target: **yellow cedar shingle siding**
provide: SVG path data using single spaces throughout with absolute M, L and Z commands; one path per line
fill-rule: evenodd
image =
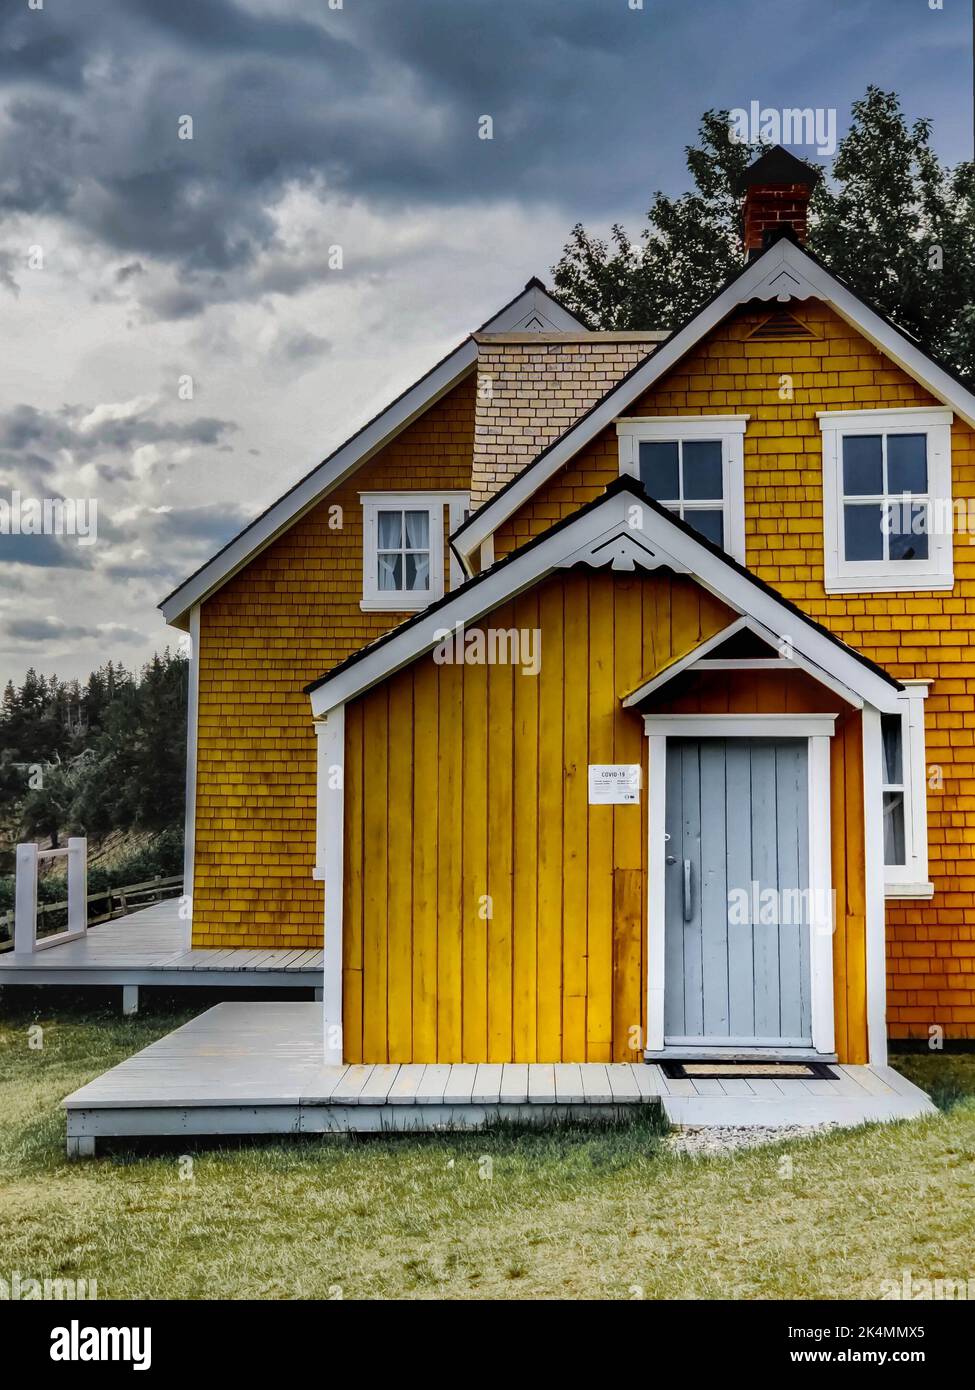
M 954 537 L 954 589 L 949 593 L 891 593 L 826 596 L 823 586 L 822 442 L 816 412 L 823 410 L 894 408 L 937 404 L 930 395 L 826 306 L 808 302 L 794 311 L 816 331 L 817 338 L 775 342 L 745 341 L 763 315 L 744 314 L 722 326 L 626 413 L 637 415 L 746 413 L 751 417 L 745 439 L 746 562 L 753 571 L 896 676 L 934 681 L 926 706 L 927 762 L 943 770 L 943 788 L 928 791 L 929 871 L 937 892 L 932 902 L 888 902 L 888 1024 L 893 1037 L 924 1036 L 938 1023 L 953 1037 L 975 1037 L 975 657 L 971 649 L 975 618 L 975 552 L 964 534 Z M 619 472 L 616 430 L 604 431 L 495 534 L 495 553 L 498 558 L 602 491 Z M 954 499 L 975 499 L 975 434 L 957 418 L 952 433 Z M 791 377 L 793 400 L 780 399 L 781 377 Z
M 469 488 L 473 439 L 474 377 L 466 379 L 260 555 L 201 607 L 199 726 L 193 928 L 194 946 L 320 948 L 323 930 L 322 885 L 311 879 L 315 848 L 315 739 L 304 685 L 403 619 L 404 614 L 362 613 L 362 516 L 359 491 L 416 489 L 432 491 Z M 341 507 L 341 528 L 329 523 Z

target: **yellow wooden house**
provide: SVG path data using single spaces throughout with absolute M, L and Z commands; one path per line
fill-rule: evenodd
M 814 176 L 782 150 L 763 157 L 745 180 L 743 268 L 694 318 L 669 334 L 590 332 L 535 281 L 178 588 L 161 606 L 167 621 L 193 634 L 186 868 L 195 946 L 325 947 L 324 1009 L 328 1060 L 379 1062 L 625 1061 L 645 1056 L 814 1058 L 883 1063 L 888 1036 L 975 1036 L 975 662 L 970 649 L 975 605 L 975 394 L 804 249 L 805 211 Z

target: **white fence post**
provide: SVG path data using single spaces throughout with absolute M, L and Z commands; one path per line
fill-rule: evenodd
M 38 847 L 36 843 L 25 843 L 17 845 L 16 856 L 14 955 L 31 955 L 34 951 L 36 935 L 37 877 Z
M 67 882 L 67 896 L 68 902 L 67 933 L 83 935 L 87 929 L 87 837 L 71 837 L 68 841 Z

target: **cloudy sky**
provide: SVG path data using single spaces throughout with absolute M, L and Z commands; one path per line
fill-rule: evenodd
M 950 163 L 971 157 L 971 6 L 962 0 L 800 0 L 520 0 L 517 0 L 0 0 L 0 498 L 97 498 L 98 543 L 0 534 L 0 683 L 35 667 L 79 677 L 111 656 L 133 667 L 174 638 L 155 608 L 172 586 L 536 274 L 546 278 L 573 223 L 639 225 L 653 189 L 684 190 L 683 152 L 704 109 L 747 105 L 837 107 L 841 130 L 869 81 L 899 92 L 909 116 L 931 116 L 937 150 Z M 479 117 L 493 117 L 494 140 L 478 140 Z M 332 246 L 342 247 L 343 268 L 329 266 Z

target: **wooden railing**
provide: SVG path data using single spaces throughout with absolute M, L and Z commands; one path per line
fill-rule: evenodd
M 161 876 L 142 882 L 103 890 L 87 894 L 87 926 L 92 926 L 177 894 L 181 891 L 183 882 L 182 874 L 168 877 Z M 60 943 L 68 939 L 68 932 L 59 932 L 45 937 L 37 935 L 41 930 L 43 919 L 65 911 L 68 907 L 67 901 L 35 905 L 35 950 Z M 16 912 L 0 915 L 0 929 L 9 932 L 15 927 Z M 15 942 L 0 939 L 0 952 L 14 950 Z M 100 903 L 102 911 L 92 911 Z
M 17 845 L 14 926 L 14 950 L 16 955 L 27 955 L 83 937 L 87 930 L 87 841 L 85 837 L 70 837 L 66 848 L 40 850 L 35 842 Z M 67 926 L 65 930 L 41 939 L 37 937 L 37 875 L 39 862 L 60 857 L 67 858 Z

